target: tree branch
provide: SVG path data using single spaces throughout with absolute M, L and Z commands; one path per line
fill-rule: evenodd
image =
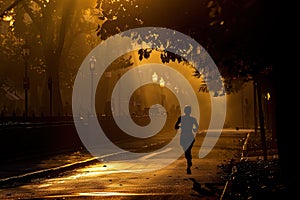
M 3 19 L 3 18 L 7 13 L 8 12 L 18 5 L 21 1 L 24 1 L 22 0 L 15 0 L 12 4 L 3 11 L 0 15 L 0 20 Z

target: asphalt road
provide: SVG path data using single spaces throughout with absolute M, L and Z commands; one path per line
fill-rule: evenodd
M 231 130 L 222 132 L 222 133 L 217 143 L 213 149 L 205 158 L 199 159 L 197 156 L 204 137 L 206 133 L 201 133 L 196 136 L 196 142 L 192 151 L 193 159 L 192 174 L 186 174 L 186 166 L 184 157 L 182 156 L 174 162 L 164 168 L 153 171 L 146 171 L 150 168 L 154 168 L 167 158 L 157 158 L 155 154 L 147 158 L 152 159 L 151 166 L 142 163 L 134 164 L 128 161 L 120 159 L 116 159 L 113 161 L 99 161 L 98 163 L 61 173 L 54 177 L 41 177 L 34 179 L 30 182 L 16 187 L 10 188 L 0 189 L 0 199 L 157 199 L 155 200 L 164 199 L 219 199 L 226 183 L 226 178 L 228 175 L 220 166 L 232 161 L 232 159 L 238 159 L 241 154 L 242 146 L 246 136 L 246 131 L 240 131 Z

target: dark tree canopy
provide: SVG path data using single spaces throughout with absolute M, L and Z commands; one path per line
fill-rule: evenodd
M 242 87 L 241 83 L 251 80 L 258 74 L 268 75 L 272 71 L 274 47 L 273 34 L 274 28 L 276 21 L 277 6 L 272 4 L 271 2 L 254 0 L 250 1 L 243 0 L 225 1 L 206 1 L 190 0 L 191 1 L 178 0 L 175 2 L 171 0 L 158 1 L 160 0 L 144 1 L 117 1 L 99 0 L 97 8 L 100 9 L 99 18 L 106 21 L 103 25 L 98 27 L 97 32 L 98 36 L 104 39 L 110 36 L 130 28 L 143 27 L 149 26 L 156 27 L 164 27 L 176 30 L 190 36 L 201 44 L 210 54 L 218 66 L 221 73 L 225 80 L 227 92 L 236 92 Z M 161 55 L 162 62 L 179 61 L 183 60 L 172 53 L 163 51 Z M 140 59 L 144 58 L 147 59 L 151 54 L 151 49 L 143 49 L 139 51 Z M 194 74 L 200 78 L 198 71 Z

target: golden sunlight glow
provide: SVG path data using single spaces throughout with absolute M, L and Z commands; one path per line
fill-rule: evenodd
M 14 18 L 11 16 L 4 16 L 3 18 L 3 22 L 4 21 L 8 22 L 12 20 Z
M 12 19 L 12 21 L 11 19 L 9 25 L 12 26 L 13 26 L 13 25 L 15 21 L 15 20 Z
M 132 196 L 133 195 L 138 195 L 134 193 L 129 193 L 113 192 L 91 192 L 89 193 L 79 193 L 80 196 L 123 196 L 128 195 Z

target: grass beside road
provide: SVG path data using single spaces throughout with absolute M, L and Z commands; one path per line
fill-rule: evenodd
M 263 154 L 261 138 L 260 132 L 249 132 L 245 141 L 240 161 L 238 161 L 231 163 L 226 166 L 223 166 L 224 170 L 228 172 L 227 183 L 223 192 L 221 200 L 238 199 L 280 199 L 286 196 L 286 185 L 284 184 L 283 177 L 281 177 L 279 161 L 277 156 L 278 152 L 277 146 L 272 138 L 272 133 L 268 130 L 266 134 L 267 156 L 268 154 L 267 160 L 263 160 Z
M 263 154 L 263 152 L 261 134 L 258 130 L 255 134 L 255 132 L 249 132 L 247 137 L 243 148 L 243 152 L 242 159 L 261 157 Z M 277 157 L 278 153 L 278 149 L 277 147 L 275 137 L 274 139 L 271 131 L 266 131 L 265 135 L 266 137 L 266 141 L 267 153 L 268 157 Z

